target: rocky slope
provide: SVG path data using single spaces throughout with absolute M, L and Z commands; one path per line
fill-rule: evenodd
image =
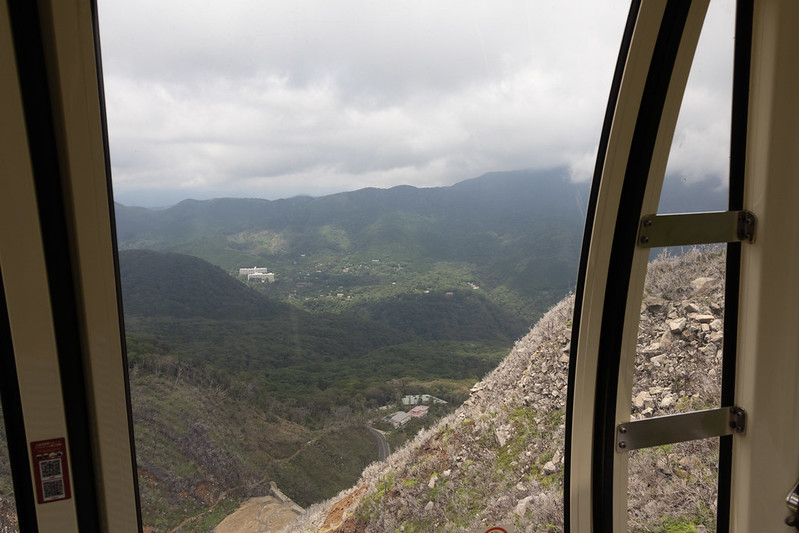
M 499 367 L 473 388 L 470 398 L 460 409 L 392 455 L 387 462 L 369 465 L 357 485 L 322 504 L 312 506 L 284 531 L 483 531 L 492 526 L 507 526 L 516 531 L 558 531 L 562 529 L 563 445 L 568 354 L 573 299 L 568 298 L 554 307 L 515 347 Z M 719 405 L 719 386 L 723 308 L 724 253 L 713 250 L 704 252 L 692 251 L 676 259 L 663 256 L 650 264 L 642 306 L 631 413 L 634 418 L 649 417 Z M 630 531 L 703 531 L 715 528 L 717 439 L 646 449 L 630 453 L 629 525 Z
M 18 523 L 15 504 L 13 486 L 11 478 L 11 469 L 8 456 L 7 441 L 5 431 L 5 422 L 2 410 L 2 406 L 0 404 L 0 533 L 13 533 L 18 531 Z

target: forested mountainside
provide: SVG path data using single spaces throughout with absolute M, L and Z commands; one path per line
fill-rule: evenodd
M 330 413 L 327 422 L 310 428 L 306 423 L 307 409 L 290 401 L 280 401 L 265 391 L 259 382 L 236 377 L 209 367 L 170 356 L 140 358 L 131 365 L 131 391 L 143 524 L 154 531 L 170 531 L 179 526 L 185 531 L 209 531 L 245 498 L 268 494 L 272 481 L 303 506 L 331 496 L 355 480 L 364 466 L 378 458 L 377 447 L 361 416 L 343 405 Z
M 138 357 L 170 352 L 233 374 L 262 381 L 262 388 L 286 400 L 295 399 L 322 412 L 332 405 L 377 406 L 391 400 L 400 391 L 386 385 L 392 380 L 438 381 L 439 389 L 431 392 L 445 395 L 463 387 L 461 380 L 473 382 L 494 367 L 515 339 L 525 331 L 525 323 L 494 305 L 475 290 L 408 295 L 382 307 L 378 305 L 370 317 L 355 313 L 313 314 L 291 305 L 274 301 L 203 260 L 192 256 L 143 250 L 120 251 L 123 299 L 130 361 L 136 362 Z
M 573 301 L 569 297 L 554 307 L 513 349 L 499 367 L 472 388 L 470 397 L 458 410 L 418 436 L 383 463 L 370 464 L 356 485 L 324 503 L 313 506 L 285 531 L 476 531 L 503 525 L 515 531 L 561 531 L 563 504 L 564 418 L 570 330 Z M 723 302 L 724 254 L 714 250 L 702 252 L 694 250 L 677 258 L 662 257 L 650 264 L 642 306 L 633 393 L 629 405 L 634 419 L 718 406 L 719 402 Z M 715 528 L 717 451 L 718 439 L 709 439 L 630 452 L 629 529 L 633 531 L 709 531 Z

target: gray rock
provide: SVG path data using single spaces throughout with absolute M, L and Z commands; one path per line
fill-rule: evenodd
M 672 345 L 673 337 L 670 330 L 666 330 L 661 337 L 659 343 L 663 350 L 669 350 Z
M 646 354 L 653 353 L 657 353 L 661 351 L 662 349 L 661 345 L 658 341 L 644 347 L 641 351 Z
M 687 318 L 678 318 L 673 320 L 668 323 L 669 328 L 671 333 L 678 334 L 682 332 L 685 327 L 687 322 Z
M 654 366 L 659 367 L 662 365 L 667 356 L 664 354 L 660 354 L 662 355 L 653 356 L 650 360 L 650 361 Z
M 699 307 L 695 304 L 691 302 L 683 303 L 684 307 L 684 308 L 687 313 L 697 313 L 700 311 Z
M 651 400 L 651 397 L 647 391 L 642 391 L 636 395 L 633 401 L 634 406 L 638 409 L 643 409 L 645 406 L 647 400 Z
M 469 390 L 473 393 L 483 389 L 485 386 L 485 382 L 481 381 L 477 383 Z
M 645 310 L 654 315 L 663 312 L 668 309 L 668 301 L 661 298 L 653 298 L 655 297 L 646 299 Z
M 528 504 L 535 498 L 531 495 L 524 498 L 518 502 L 514 510 L 514 513 L 519 516 L 523 516 L 526 512 Z
M 699 277 L 691 282 L 691 287 L 696 291 L 700 291 L 708 287 L 714 283 L 717 279 L 710 277 Z

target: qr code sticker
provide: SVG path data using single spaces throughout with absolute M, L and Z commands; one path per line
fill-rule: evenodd
M 64 499 L 65 497 L 64 484 L 62 479 L 58 479 L 51 481 L 45 481 L 42 483 L 43 489 L 44 501 L 48 501 L 58 499 Z
M 42 479 L 46 479 L 56 477 L 62 477 L 61 460 L 59 459 L 54 459 L 40 462 L 40 470 Z

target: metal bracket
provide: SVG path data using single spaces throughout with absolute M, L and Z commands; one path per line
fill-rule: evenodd
M 632 421 L 618 425 L 616 433 L 616 451 L 620 453 L 637 449 L 679 442 L 736 434 L 744 434 L 746 429 L 746 413 L 744 409 L 734 406 Z
M 748 211 L 738 211 L 738 231 L 737 236 L 739 241 L 745 241 L 750 243 L 754 242 L 756 220 L 754 214 Z
M 641 220 L 637 242 L 639 246 L 646 248 L 745 241 L 750 243 L 754 241 L 756 220 L 753 213 L 746 211 L 729 211 L 725 212 L 698 213 L 666 215 L 645 215 Z

